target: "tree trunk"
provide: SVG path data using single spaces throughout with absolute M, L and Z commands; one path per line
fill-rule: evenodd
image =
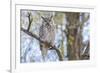
M 80 13 L 66 13 L 66 17 L 68 18 L 66 18 L 69 23 L 66 27 L 68 32 L 67 35 L 67 44 L 68 42 L 67 46 L 68 48 L 67 49 L 68 59 L 71 60 L 79 60 L 80 58 L 80 49 L 81 43 L 80 45 L 81 39 L 79 38 L 83 36 L 80 36 L 80 32 L 78 31 L 81 31 L 77 29 L 79 29 L 79 23 Z

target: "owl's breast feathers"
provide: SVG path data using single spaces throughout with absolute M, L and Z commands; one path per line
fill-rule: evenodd
M 49 44 L 54 45 L 55 35 L 55 30 L 54 25 L 45 25 L 47 26 L 42 25 L 40 28 L 39 35 L 41 40 L 46 41 L 44 42 L 48 42 L 46 43 L 44 43 L 42 44 L 43 48 L 50 48 L 51 47 L 48 43 L 51 43 Z

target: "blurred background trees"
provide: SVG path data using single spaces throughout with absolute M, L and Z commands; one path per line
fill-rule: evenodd
M 55 39 L 54 41 L 55 45 L 53 46 L 51 45 L 54 49 L 49 50 L 48 52 L 46 61 L 52 61 L 73 60 L 86 60 L 90 58 L 90 42 L 89 36 L 90 38 L 89 32 L 90 32 L 89 28 L 90 24 L 89 19 L 90 21 L 90 14 L 85 12 L 64 12 L 46 11 L 40 11 L 26 10 L 22 10 L 20 11 L 21 29 L 21 46 L 20 61 L 21 63 L 28 62 L 41 62 L 43 61 L 40 48 L 39 45 L 39 43 L 45 43 L 45 41 L 40 40 L 39 33 L 39 29 L 42 23 L 42 19 L 41 16 L 47 17 L 52 15 L 53 17 L 52 24 L 56 27 L 55 30 L 56 30 Z

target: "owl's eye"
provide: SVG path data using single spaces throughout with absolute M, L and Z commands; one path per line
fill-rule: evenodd
M 51 22 L 51 19 L 49 19 L 49 22 Z
M 49 25 L 51 23 L 47 22 L 46 21 L 46 25 Z

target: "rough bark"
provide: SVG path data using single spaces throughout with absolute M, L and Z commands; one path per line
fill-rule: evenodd
M 80 41 L 81 41 L 79 37 L 80 37 L 79 34 L 78 30 L 79 28 L 79 23 L 78 25 L 79 19 L 80 14 L 78 13 L 67 13 L 66 16 L 67 16 L 67 20 L 69 23 L 70 24 L 66 26 L 66 27 L 68 31 L 67 36 L 66 34 L 68 41 L 67 39 L 68 45 L 67 46 L 68 48 L 67 49 L 68 59 L 71 60 L 79 60 L 80 58 Z

